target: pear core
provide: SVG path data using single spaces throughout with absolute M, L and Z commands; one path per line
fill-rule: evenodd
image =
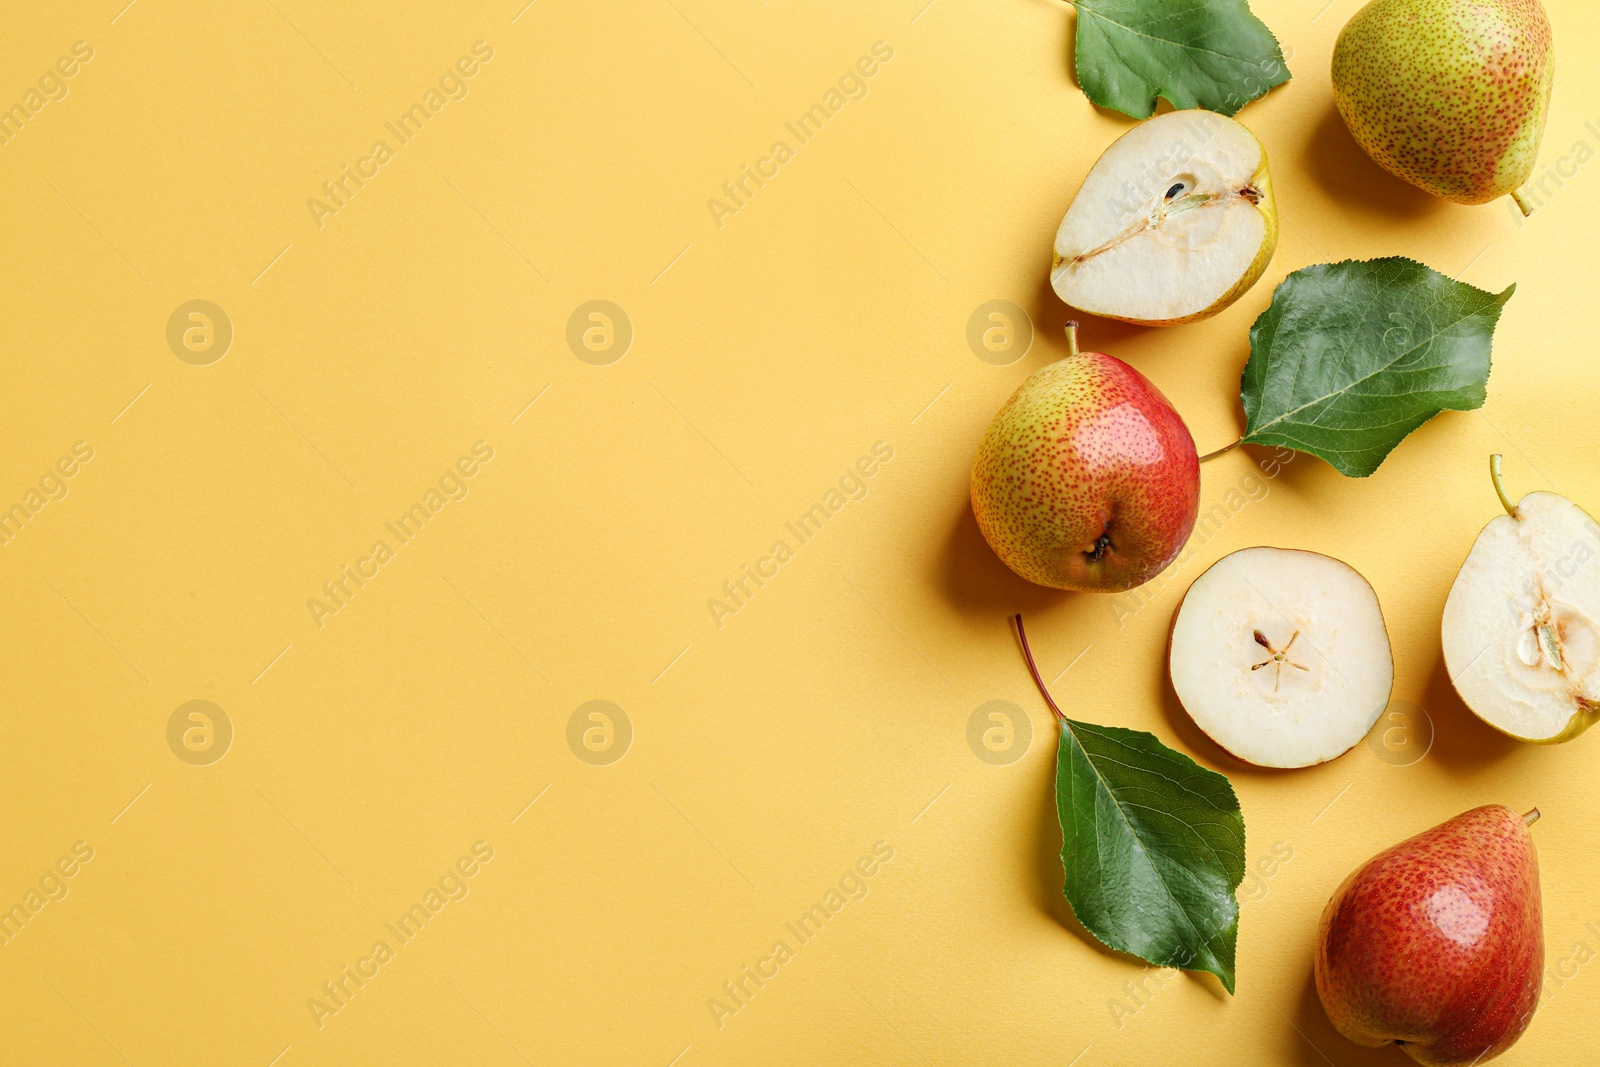
M 1060 225 L 1054 247 L 1052 286 L 1063 301 L 1088 313 L 1137 323 L 1169 325 L 1205 317 L 1224 308 L 1255 283 L 1271 258 L 1277 239 L 1277 217 L 1265 152 L 1258 140 L 1240 123 L 1208 111 L 1190 110 L 1167 113 L 1141 123 L 1113 143 L 1090 170 Z
M 1506 514 L 1493 518 L 1480 533 L 1453 584 L 1445 606 L 1441 636 L 1446 665 L 1455 688 L 1469 708 L 1493 727 L 1520 739 L 1541 742 L 1564 741 L 1582 732 L 1600 716 L 1600 528 L 1583 509 L 1559 494 L 1540 491 L 1527 494 Z

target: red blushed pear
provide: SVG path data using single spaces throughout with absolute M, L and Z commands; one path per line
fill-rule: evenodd
M 1539 815 L 1536 809 L 1523 816 L 1497 804 L 1471 810 L 1379 854 L 1347 878 L 1323 912 L 1314 969 L 1317 990 L 1332 1024 L 1347 1038 L 1369 1048 L 1396 1042 L 1415 1060 L 1426 1065 L 1478 1065 L 1507 1050 L 1527 1028 L 1539 1000 L 1544 953 L 1537 854 L 1529 828 Z
M 1179 555 L 1196 522 L 1199 494 L 1199 462 L 1193 439 L 1181 418 L 1157 388 L 1134 368 L 1110 355 L 1077 351 L 1076 323 L 1068 323 L 1069 356 L 1038 370 L 1018 388 L 994 419 L 979 448 L 972 472 L 970 499 L 979 528 L 1000 559 L 1021 576 L 1042 586 L 1083 591 L 1115 592 L 1133 588 L 1156 576 Z

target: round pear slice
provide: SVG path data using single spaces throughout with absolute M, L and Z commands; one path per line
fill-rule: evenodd
M 1090 171 L 1064 217 L 1055 240 L 1051 285 L 1066 303 L 1090 314 L 1146 325 L 1171 325 L 1204 318 L 1223 310 L 1258 280 L 1276 249 L 1278 222 L 1265 149 L 1250 131 L 1235 120 L 1205 110 L 1183 110 L 1154 117 L 1133 128 L 1111 145 Z
M 1169 649 L 1170 676 L 1177 696 L 1200 729 L 1234 756 L 1261 767 L 1301 768 L 1336 758 L 1362 740 L 1386 706 L 1393 682 L 1393 663 L 1388 636 L 1376 594 L 1366 580 L 1349 565 L 1320 553 L 1254 546 L 1237 551 L 1216 562 L 1190 586 L 1176 614 Z
M 1544 743 L 1565 741 L 1584 731 L 1600 717 L 1600 544 L 1600 528 L 1586 512 L 1564 496 L 1544 491 L 1529 492 L 1514 506 L 1505 495 L 1500 476 L 1501 456 L 1491 456 L 1491 477 L 1507 514 L 1495 517 L 1481 530 L 1448 595 L 1442 622 L 1442 645 L 1449 676 L 1462 699 L 1483 721 L 1518 739 Z

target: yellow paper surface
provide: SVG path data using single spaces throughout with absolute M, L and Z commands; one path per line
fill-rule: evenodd
M 1358 4 L 1257 0 L 1297 77 L 1240 114 L 1268 148 L 1283 221 L 1278 254 L 1258 286 L 1213 320 L 1160 332 L 1087 319 L 1082 343 L 1130 361 L 1167 392 L 1206 451 L 1237 437 L 1248 328 L 1287 273 L 1313 262 L 1404 253 L 1489 290 L 1519 283 L 1498 330 L 1487 407 L 1434 419 L 1361 482 L 1300 456 L 1230 512 L 1272 453 L 1235 451 L 1204 467 L 1203 508 L 1224 505 L 1187 562 L 1130 601 L 1056 594 L 1014 579 L 981 543 L 966 502 L 969 463 L 984 426 L 1024 376 L 1065 352 L 1063 308 L 1045 281 L 1053 231 L 1085 172 L 1129 121 L 1090 106 L 1069 75 L 1070 8 L 1041 0 L 750 4 L 689 0 L 314 4 L 305 0 L 69 2 L 9 9 L 0 48 L 0 101 L 29 115 L 0 144 L 7 383 L 0 393 L 0 506 L 26 509 L 1 549 L 0 906 L 23 906 L 0 950 L 0 1059 L 16 1064 L 1067 1064 L 1402 1062 L 1356 1049 L 1330 1030 L 1309 981 L 1317 917 L 1338 880 L 1377 850 L 1480 802 L 1538 807 L 1551 993 L 1507 1063 L 1581 1062 L 1600 1042 L 1592 799 L 1600 738 L 1540 749 L 1499 738 L 1460 705 L 1443 670 L 1437 624 L 1453 574 L 1496 504 L 1484 459 L 1503 451 L 1512 492 L 1548 488 L 1600 508 L 1593 325 L 1600 75 L 1583 58 L 1600 29 L 1593 4 L 1548 3 L 1562 58 L 1541 162 L 1546 194 L 1535 216 L 1433 202 L 1370 164 L 1336 118 L 1327 71 L 1335 34 Z M 1317 769 L 1272 774 L 1234 763 L 1194 730 L 1164 682 L 1164 638 L 1180 592 L 1214 558 L 1253 543 L 1310 548 L 1346 559 L 1379 591 L 1395 649 L 1397 726 L 1435 733 L 1419 762 L 1375 742 Z M 1233 778 L 1249 827 L 1237 994 L 1098 949 L 1061 898 L 1050 724 L 1005 622 L 1018 609 L 1070 715 L 1151 732 Z M 1023 358 L 997 366 L 968 347 L 968 318 L 997 299 L 1026 309 L 1034 336 Z M 980 760 L 991 701 L 1011 702 L 1011 751 Z

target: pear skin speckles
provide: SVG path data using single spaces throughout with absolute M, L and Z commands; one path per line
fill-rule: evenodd
M 1044 367 L 1024 382 L 995 417 L 978 450 L 971 481 L 972 507 L 980 529 L 1001 560 L 1022 577 L 1046 587 L 1089 591 L 1121 591 L 1155 577 L 1178 556 L 1192 531 L 1198 511 L 1199 469 L 1195 444 L 1184 423 L 1162 394 L 1132 366 L 1105 354 L 1084 351 Z
M 1330 899 L 1322 917 L 1314 968 L 1317 991 L 1332 1024 L 1347 1038 L 1368 1048 L 1403 1040 L 1405 1051 L 1420 1063 L 1442 1065 L 1480 1064 L 1508 1049 L 1526 1029 L 1537 1006 L 1544 963 L 1542 913 L 1536 848 L 1525 817 L 1495 804 L 1474 809 L 1384 851 L 1350 875 Z
M 1531 175 L 1542 136 L 1553 79 L 1553 46 L 1550 26 L 1539 0 L 1374 0 L 1353 16 L 1338 38 L 1331 67 L 1337 106 L 1353 137 L 1376 162 L 1400 177 L 1433 194 L 1458 203 L 1481 204 L 1515 191 Z

